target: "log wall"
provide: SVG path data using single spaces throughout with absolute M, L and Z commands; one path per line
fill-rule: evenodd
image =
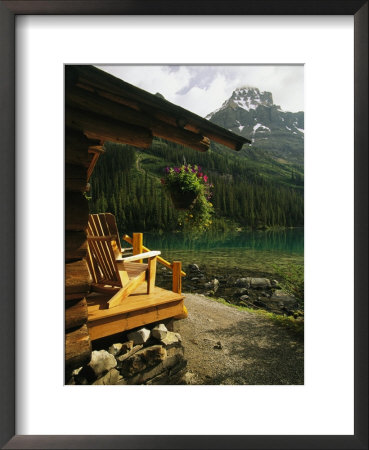
M 100 141 L 87 139 L 82 132 L 75 131 L 67 127 L 65 138 L 65 261 L 65 359 L 66 379 L 73 370 L 89 362 L 91 355 L 91 343 L 87 325 L 88 312 L 86 298 L 90 288 L 91 279 L 85 258 L 87 254 L 87 239 L 86 230 L 89 212 L 87 200 L 83 194 L 86 190 L 88 170 L 94 159 L 94 153 L 89 152 L 89 147 L 100 146 Z
M 99 110 L 92 112 L 84 110 L 84 104 L 71 107 L 71 100 L 67 95 L 66 100 L 65 121 L 66 125 L 65 138 L 65 365 L 67 378 L 73 370 L 85 364 L 91 358 L 91 344 L 87 326 L 88 312 L 85 297 L 89 292 L 92 281 L 86 260 L 87 252 L 87 241 L 86 230 L 88 222 L 89 208 L 84 193 L 88 191 L 88 180 L 99 156 L 103 152 L 101 142 L 106 140 L 130 144 L 140 147 L 150 147 L 152 140 L 152 132 L 147 128 L 133 124 L 128 125 L 118 121 L 114 118 L 101 115 Z

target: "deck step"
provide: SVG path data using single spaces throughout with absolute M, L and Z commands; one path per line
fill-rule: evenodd
M 107 300 L 111 297 L 104 294 L 96 293 L 92 293 L 87 297 L 88 311 L 88 321 L 87 325 L 89 330 L 91 340 L 102 338 L 148 324 L 169 318 L 182 315 L 184 311 L 184 296 L 161 288 L 156 286 L 151 294 L 146 294 L 146 283 L 142 283 L 135 292 L 125 299 L 122 304 L 114 308 L 106 309 Z

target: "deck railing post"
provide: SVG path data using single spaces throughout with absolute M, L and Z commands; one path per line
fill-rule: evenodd
M 181 294 L 182 283 L 181 282 L 181 269 L 182 265 L 181 261 L 173 261 L 172 265 L 173 269 L 173 270 L 172 291 L 176 293 Z
M 133 255 L 135 255 L 143 253 L 143 233 L 133 233 L 133 238 L 132 242 L 133 250 Z M 144 261 L 142 259 L 135 262 L 141 263 Z

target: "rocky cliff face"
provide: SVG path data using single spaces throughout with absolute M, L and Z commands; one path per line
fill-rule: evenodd
M 212 122 L 248 138 L 252 140 L 252 145 L 255 149 L 259 148 L 268 151 L 274 158 L 283 162 L 287 162 L 303 164 L 304 146 L 304 112 L 301 111 L 296 113 L 283 111 L 279 105 L 275 105 L 273 101 L 272 93 L 268 92 L 260 92 L 259 88 L 251 87 L 243 87 L 235 90 L 229 99 L 227 99 L 219 109 L 209 114 L 206 118 Z

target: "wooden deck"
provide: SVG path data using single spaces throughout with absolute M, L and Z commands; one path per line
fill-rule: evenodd
M 126 298 L 122 304 L 114 308 L 106 309 L 106 303 L 110 297 L 105 294 L 96 293 L 92 293 L 87 296 L 88 312 L 88 320 L 87 324 L 91 340 L 95 340 L 101 338 L 172 317 L 182 318 L 186 317 L 186 311 L 184 305 L 184 295 L 166 290 L 156 286 L 151 294 L 146 294 L 147 288 L 147 284 L 143 282 L 130 296 Z

